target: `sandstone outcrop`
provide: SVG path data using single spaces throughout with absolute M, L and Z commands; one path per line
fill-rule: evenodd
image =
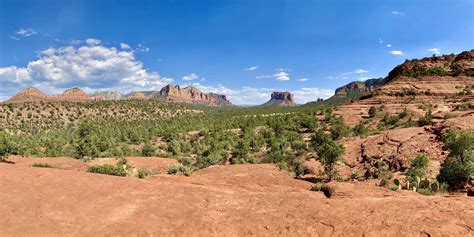
M 271 98 L 269 101 L 262 105 L 263 106 L 274 106 L 283 107 L 292 106 L 296 106 L 296 101 L 295 103 L 294 95 L 289 92 L 274 92 L 271 94 Z

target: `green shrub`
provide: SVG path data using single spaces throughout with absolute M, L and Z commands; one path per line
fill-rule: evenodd
M 376 110 L 375 106 L 371 106 L 368 111 L 368 114 L 370 118 L 374 118 L 375 117 L 377 113 L 377 108 Z
M 416 190 L 418 191 L 417 192 L 423 195 L 430 196 L 430 195 L 434 195 L 436 193 L 429 188 L 420 188 Z
M 108 164 L 103 164 L 105 165 L 96 165 L 92 166 L 87 169 L 87 172 L 94 173 L 110 175 L 117 176 L 125 176 L 127 175 L 127 171 L 124 169 L 120 167 L 116 167 Z
M 407 177 L 406 177 L 409 182 L 412 182 L 416 180 L 416 177 L 422 178 L 425 174 L 427 168 L 429 164 L 429 161 L 427 157 L 423 154 L 419 154 L 418 156 L 411 161 L 411 164 L 409 169 L 407 169 L 405 173 Z
M 167 173 L 172 175 L 181 173 L 182 174 L 186 176 L 190 176 L 193 171 L 193 169 L 189 166 L 185 166 L 182 164 L 176 164 L 171 166 L 167 169 Z
M 390 190 L 395 191 L 399 191 L 399 186 L 394 184 L 390 184 L 389 187 Z
M 337 171 L 334 167 L 335 165 L 341 158 L 344 153 L 344 148 L 341 144 L 335 143 L 337 142 L 330 140 L 332 141 L 328 141 L 321 145 L 317 152 L 319 160 L 322 163 L 324 167 L 324 171 L 329 181 L 330 180 L 331 180 L 337 176 Z
M 150 172 L 147 169 L 143 168 L 142 168 L 138 170 L 138 175 L 137 173 L 138 178 L 142 179 L 148 176 L 149 174 L 150 176 Z
M 310 190 L 313 191 L 321 191 L 322 186 L 325 184 L 321 182 L 318 182 L 316 183 L 312 186 Z
M 45 168 L 56 168 L 52 165 L 47 163 L 34 163 L 33 162 L 32 167 Z
M 150 141 L 147 141 L 144 145 L 142 149 L 142 156 L 149 157 L 154 156 L 156 151 L 155 147 L 154 147 Z
M 440 183 L 446 182 L 452 188 L 458 187 L 474 179 L 474 132 L 468 131 L 450 130 L 445 136 L 445 147 L 449 152 L 449 156 L 441 166 L 440 172 L 437 179 Z

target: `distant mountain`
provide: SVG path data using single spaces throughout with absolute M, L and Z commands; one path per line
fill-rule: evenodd
M 54 96 L 47 95 L 36 88 L 30 87 L 21 91 L 11 98 L 4 103 L 14 103 L 37 102 L 60 101 L 74 102 L 87 101 L 94 101 L 100 99 L 94 96 L 89 96 L 81 90 L 77 88 L 72 88 L 65 91 L 59 95 L 52 95 Z
M 352 82 L 340 87 L 335 90 L 335 96 L 345 96 L 357 94 L 356 95 L 362 94 L 361 95 L 367 92 L 371 92 L 373 91 L 384 84 L 386 80 L 382 78 L 376 78 L 372 79 L 369 79 L 365 81 L 356 81 Z
M 295 103 L 294 95 L 289 92 L 273 92 L 271 95 L 271 99 L 267 102 L 262 105 L 263 106 L 272 106 L 281 107 L 296 106 L 296 101 Z
M 197 104 L 209 106 L 221 106 L 232 105 L 225 95 L 223 95 L 212 93 L 205 93 L 192 86 L 182 88 L 177 85 L 167 85 L 159 91 L 136 91 L 126 94 L 114 91 L 102 91 L 89 95 L 77 88 L 72 88 L 65 91 L 61 94 L 52 96 L 47 95 L 35 88 L 31 87 L 20 92 L 4 103 L 19 103 L 28 102 L 51 101 L 63 101 L 78 102 L 104 100 L 154 100 L 173 103 L 182 103 Z

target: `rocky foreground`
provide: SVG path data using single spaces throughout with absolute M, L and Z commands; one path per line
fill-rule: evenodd
M 194 236 L 220 236 L 224 233 L 230 236 L 255 235 L 264 236 L 328 236 L 335 235 L 374 236 L 472 236 L 474 232 L 474 199 L 466 196 L 454 195 L 425 196 L 409 191 L 394 192 L 370 182 L 332 183 L 335 192 L 329 199 L 321 192 L 309 191 L 311 183 L 294 179 L 272 165 L 244 165 L 214 166 L 195 172 L 191 177 L 160 174 L 143 179 L 115 177 L 84 172 L 86 165 L 78 160 L 67 158 L 13 158 L 14 164 L 0 163 L 0 229 L 3 236 L 35 236 L 161 236 L 189 235 Z M 129 158 L 130 162 L 137 167 L 154 168 L 161 171 L 175 162 L 171 159 L 149 158 Z M 36 162 L 48 162 L 58 168 L 35 168 L 30 165 Z M 99 162 L 114 162 L 106 159 Z

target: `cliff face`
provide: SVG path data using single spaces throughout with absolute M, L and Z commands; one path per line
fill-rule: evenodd
M 385 80 L 382 78 L 376 78 L 374 79 L 370 79 L 363 82 L 362 81 L 358 81 L 352 82 L 340 87 L 335 90 L 335 95 L 338 96 L 344 96 L 352 94 L 362 94 L 373 91 L 384 84 Z
M 464 103 L 474 103 L 473 88 L 474 90 L 474 50 L 463 52 L 457 55 L 453 55 L 437 56 L 419 59 L 408 60 L 394 68 L 383 81 L 381 86 L 354 99 L 352 103 L 341 106 L 337 114 L 343 115 L 347 123 L 354 125 L 362 121 L 367 114 L 368 109 L 372 106 L 379 108 L 390 114 L 397 114 L 407 109 L 415 118 L 423 116 L 427 111 L 426 107 L 432 107 L 432 113 L 441 116 L 454 112 L 456 107 Z
M 212 93 L 204 93 L 197 89 L 191 86 L 186 87 L 182 88 L 178 85 L 172 86 L 174 85 L 167 85 L 160 90 L 159 95 L 160 99 L 169 102 L 192 103 L 208 105 L 212 106 L 216 106 L 231 105 L 230 101 L 227 99 L 225 95 L 221 95 Z
M 281 107 L 292 106 L 296 106 L 296 101 L 295 103 L 294 95 L 289 92 L 273 92 L 271 95 L 271 99 L 262 106 L 277 106 Z
M 469 51 L 465 51 L 457 55 L 454 54 L 448 55 L 429 57 L 420 59 L 406 60 L 404 63 L 397 66 L 391 71 L 389 73 L 387 77 L 387 82 L 401 76 L 412 77 L 437 76 L 454 76 L 452 77 L 461 76 L 474 76 L 474 50 Z

